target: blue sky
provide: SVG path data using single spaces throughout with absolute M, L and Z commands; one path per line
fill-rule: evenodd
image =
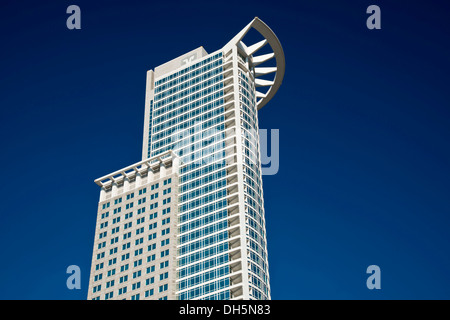
M 189 2 L 125 1 L 49 1 L 31 2 L 3 1 L 0 5 L 0 103 L 2 167 L 0 230 L 2 247 L 0 299 L 86 299 L 99 191 L 94 179 L 138 161 L 141 157 L 146 71 L 202 45 L 209 53 L 218 50 L 257 15 L 278 35 L 286 56 L 286 74 L 279 92 L 259 113 L 260 129 L 280 129 L 280 170 L 275 176 L 263 176 L 272 299 L 450 299 L 449 227 L 450 223 L 450 130 L 449 75 L 450 67 L 448 5 L 420 1 L 404 3 L 389 1 L 263 1 Z M 81 266 L 82 290 L 67 290 L 65 269 L 70 265 Z M 73 3 L 81 7 L 81 30 L 67 30 L 65 9 Z M 368 30 L 366 8 L 373 3 L 381 7 L 381 30 Z M 381 290 L 368 290 L 366 268 L 373 264 L 381 267 Z

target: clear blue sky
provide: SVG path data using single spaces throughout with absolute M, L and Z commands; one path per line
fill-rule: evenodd
M 94 179 L 140 160 L 142 141 L 146 71 L 201 45 L 209 52 L 219 49 L 257 15 L 278 35 L 286 56 L 286 75 L 277 96 L 259 113 L 260 128 L 280 130 L 280 169 L 277 175 L 264 177 L 264 189 L 272 299 L 450 299 L 450 226 L 450 104 L 449 75 L 450 67 L 448 6 L 441 0 L 435 6 L 426 1 L 285 1 L 114 1 L 2 1 L 0 5 L 0 82 L 1 182 L 0 240 L 2 244 L 0 299 L 86 299 L 99 191 Z M 66 267 L 73 264 L 81 267 L 82 289 L 70 291 L 66 287 Z M 366 288 L 366 267 L 373 264 L 381 267 L 381 291 L 371 291 Z M 67 30 L 65 9 L 73 3 L 81 7 L 81 30 Z M 373 3 L 381 7 L 381 30 L 368 30 L 366 8 Z

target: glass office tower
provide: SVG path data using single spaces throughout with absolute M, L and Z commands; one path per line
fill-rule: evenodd
M 142 162 L 96 180 L 102 189 L 101 193 L 88 299 L 96 299 L 241 299 L 270 299 L 270 292 L 258 128 L 258 111 L 271 99 L 280 86 L 284 73 L 284 56 L 280 43 L 272 31 L 260 19 L 256 18 L 222 48 L 210 54 L 200 47 L 147 72 L 147 82 Z M 104 205 L 143 189 L 147 190 L 166 181 L 170 177 L 170 191 L 161 196 L 147 195 L 134 208 L 129 205 L 136 202 L 131 199 L 118 205 L 123 207 L 122 215 L 136 212 L 135 217 L 129 220 L 127 229 L 120 230 L 120 223 L 110 230 L 99 227 L 115 217 L 103 217 L 112 210 Z M 250 46 L 244 44 L 244 38 L 251 29 L 255 29 L 263 39 Z M 98 264 L 105 263 L 128 253 L 139 253 L 135 256 L 99 269 Z M 110 237 L 121 234 L 120 245 L 112 244 Z M 256 55 L 261 48 L 270 46 L 270 52 Z M 141 224 L 130 225 L 135 219 Z M 129 234 L 129 238 L 123 239 L 123 233 Z M 125 271 L 123 265 L 130 266 Z

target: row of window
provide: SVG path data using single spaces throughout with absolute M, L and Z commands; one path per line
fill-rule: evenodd
M 129 263 L 125 264 L 120 266 L 120 272 L 127 272 L 129 269 Z M 161 262 L 159 267 L 162 269 L 167 268 L 169 265 L 169 260 L 168 260 Z M 114 268 L 107 271 L 107 277 L 110 277 L 115 275 L 116 273 L 116 269 Z M 155 265 L 153 265 L 146 268 L 146 273 L 149 274 L 155 271 Z M 133 262 L 133 267 L 138 267 L 142 265 L 142 259 L 140 259 Z M 96 275 L 94 277 L 94 282 L 102 280 L 102 273 L 100 273 Z M 95 268 L 96 271 L 104 268 L 104 264 L 103 262 L 96 265 Z M 109 265 L 113 265 L 117 262 L 117 258 L 112 258 L 108 264 Z M 151 256 L 147 257 L 147 262 L 150 262 L 155 260 L 155 259 L 152 254 Z M 136 272 L 132 274 L 135 275 L 136 273 L 136 277 L 140 277 L 141 273 L 136 271 Z M 169 253 L 165 251 L 165 255 Z
M 180 187 L 180 192 L 181 194 L 192 189 L 194 189 L 200 186 L 211 182 L 215 180 L 223 178 L 227 176 L 227 174 L 226 170 L 219 170 L 209 174 L 205 174 L 201 176 L 197 179 L 195 179 L 196 177 L 192 175 L 190 180 L 188 183 L 184 184 Z
M 214 279 L 219 278 L 225 275 L 229 274 L 229 269 L 230 271 L 229 265 L 225 265 L 227 266 L 222 266 L 218 268 L 206 271 L 202 273 L 198 274 L 184 280 L 181 280 L 178 284 L 178 290 L 184 290 L 188 288 L 190 288 L 199 284 L 210 281 Z
M 197 229 L 188 233 L 181 235 L 179 239 L 179 244 L 183 244 L 194 240 L 207 235 L 218 232 L 228 227 L 228 221 L 226 220 L 222 220 L 222 221 L 212 224 L 202 228 Z
M 220 290 L 230 286 L 230 282 L 229 278 L 225 278 L 205 285 L 200 286 L 184 292 L 178 295 L 178 299 L 181 300 L 190 300 L 198 297 L 204 295 L 208 294 L 212 292 Z
M 221 81 L 223 80 L 223 76 L 224 75 L 220 74 L 215 77 L 193 86 L 157 102 L 154 102 L 154 106 L 155 110 L 163 106 L 174 102 L 182 99 L 186 97 L 190 98 L 185 102 L 191 101 L 192 97 L 194 97 L 196 92 L 200 93 L 202 89 L 205 93 L 210 93 L 217 90 L 215 85 L 214 87 L 211 86 L 219 82 L 222 86 L 218 87 L 219 88 L 223 87 L 223 84 Z M 222 72 L 221 66 L 218 71 Z
M 138 190 L 138 195 L 141 195 L 146 193 L 147 191 L 147 187 L 145 187 Z M 126 200 L 130 200 L 134 198 L 135 194 L 134 192 L 133 192 L 126 195 Z M 102 210 L 109 208 L 111 204 L 111 202 L 107 202 L 102 204 Z M 150 188 L 152 191 L 158 188 L 159 188 L 159 183 L 157 183 L 152 185 L 151 184 Z M 114 200 L 114 205 L 120 204 L 122 201 L 122 197 L 115 199 Z M 163 185 L 166 185 L 171 183 L 172 179 L 170 178 L 163 180 Z
M 211 164 L 215 164 L 219 162 L 223 167 L 226 163 L 226 159 L 225 161 L 227 155 L 225 151 L 226 150 L 220 150 L 216 152 L 211 154 L 208 158 L 209 161 L 194 161 L 187 164 L 184 164 L 182 168 L 180 170 L 183 175 L 187 173 L 191 173 L 191 171 L 193 171 L 197 169 L 200 169 Z M 184 179 L 183 179 L 183 181 L 188 181 Z
M 200 124 L 208 119 L 223 113 L 223 108 L 216 108 L 222 106 L 222 99 L 218 99 L 213 102 L 178 116 L 174 117 L 170 120 L 161 125 L 154 127 L 155 133 L 152 138 L 153 143 L 176 132 L 180 139 L 182 136 L 182 134 L 188 134 L 189 130 L 196 124 L 198 129 Z
M 224 122 L 225 118 L 221 115 L 206 122 L 200 123 L 195 127 L 189 129 L 185 132 L 180 132 L 179 138 L 171 136 L 158 142 L 163 146 L 166 145 L 166 148 L 173 149 L 176 154 L 181 157 L 182 162 L 186 165 L 193 163 L 198 166 L 199 165 L 210 163 L 220 158 L 221 156 L 216 156 L 215 151 L 224 149 L 225 145 L 224 141 L 226 137 L 225 126 Z M 203 131 L 202 130 L 203 128 L 209 128 Z
M 182 213 L 193 209 L 204 205 L 205 204 L 217 201 L 218 200 L 227 196 L 227 189 L 223 189 L 216 192 L 207 195 L 188 202 L 183 203 L 179 208 L 180 213 Z
M 222 200 L 214 202 L 202 207 L 188 212 L 180 215 L 179 218 L 179 223 L 183 223 L 189 220 L 194 219 L 198 217 L 214 211 L 219 210 L 226 207 L 227 205 L 227 201 L 226 199 L 222 199 Z
M 157 126 L 153 130 L 153 134 L 173 125 L 168 122 L 164 123 L 158 126 L 157 125 L 170 119 L 176 119 L 181 115 L 200 106 L 202 106 L 220 98 L 220 104 L 223 104 L 223 90 L 196 100 L 190 103 L 181 105 L 182 104 L 177 103 L 158 109 L 153 116 L 154 118 L 153 122 L 153 126 Z
M 162 149 L 158 150 L 164 146 L 169 143 L 177 143 L 177 147 L 183 146 L 179 140 L 183 138 L 192 138 L 189 133 L 193 133 L 194 130 L 198 132 L 207 129 L 212 126 L 224 120 L 223 112 L 218 112 L 223 108 L 219 108 L 220 110 L 215 113 L 211 113 L 206 114 L 207 118 L 194 122 L 194 120 L 190 120 L 186 125 L 189 124 L 187 131 L 183 131 L 176 133 L 174 137 L 170 136 L 164 139 L 156 141 L 153 138 L 152 147 L 152 152 L 158 151 L 158 153 L 164 152 L 168 150 Z M 213 116 L 218 118 L 207 121 L 209 117 L 213 117 Z M 217 115 L 221 115 L 219 118 Z M 197 142 L 197 139 L 193 140 Z M 196 126 L 192 125 L 196 124 Z
M 128 289 L 127 285 L 118 289 L 118 296 L 122 295 L 127 293 Z M 154 288 L 145 291 L 144 294 L 145 298 L 150 297 L 154 295 Z M 107 300 L 112 299 L 114 296 L 114 291 L 110 291 L 112 292 L 109 292 L 104 295 L 104 299 Z M 168 284 L 164 284 L 164 285 L 159 286 L 158 291 L 160 293 L 164 292 L 168 290 Z M 140 293 L 131 296 L 131 300 L 140 300 Z M 133 284 L 132 290 L 136 290 L 140 288 L 140 284 Z M 159 300 L 167 300 L 168 296 L 164 296 L 164 297 L 159 298 Z M 100 296 L 93 298 L 93 300 L 99 300 Z
M 228 251 L 229 247 L 228 242 L 225 242 L 218 244 L 209 248 L 204 249 L 194 253 L 187 255 L 183 257 L 178 260 L 178 266 L 182 267 L 201 260 L 206 259 L 213 256 L 218 255 L 226 251 Z
M 101 229 L 108 227 L 110 221 L 114 224 L 121 222 L 122 215 L 114 218 L 111 220 L 102 222 L 98 225 L 100 230 Z M 129 219 L 133 217 L 133 211 L 127 213 L 123 216 L 125 220 Z M 165 205 L 171 203 L 171 196 L 162 200 L 162 204 Z M 101 220 L 105 219 L 109 217 L 109 212 L 102 213 L 100 218 Z M 137 210 L 137 215 L 143 214 L 147 210 L 143 207 Z M 149 209 L 152 210 L 158 207 L 158 202 L 149 205 Z M 137 219 L 137 224 L 143 223 L 146 219 L 143 217 Z M 162 210 L 163 214 L 170 213 L 170 208 L 166 208 Z M 152 213 L 149 217 L 150 220 L 157 217 L 157 213 Z M 114 215 L 121 212 L 121 208 L 116 208 L 113 213 Z M 126 229 L 131 226 L 131 221 L 130 223 L 126 223 L 124 228 Z M 171 193 L 171 188 L 168 188 L 166 194 Z M 134 206 L 129 206 L 131 207 L 125 208 L 128 210 Z
M 170 75 L 159 80 L 155 83 L 156 89 L 155 87 L 155 92 L 158 92 L 165 89 L 162 85 L 168 81 L 169 81 L 180 76 L 185 74 L 190 71 L 209 63 L 217 59 L 222 57 L 222 53 L 220 51 L 220 53 L 194 64 L 188 67 Z M 161 87 L 161 89 L 158 88 Z
M 209 183 L 198 188 L 190 191 L 184 194 L 179 197 L 180 202 L 186 202 L 203 195 L 220 189 L 227 186 L 227 180 L 224 178 L 222 179 L 210 182 Z
M 179 250 L 179 255 L 183 255 L 194 251 L 220 242 L 228 238 L 228 234 L 227 230 L 222 232 L 218 233 L 202 239 L 189 243 L 180 247 Z
M 132 227 L 133 226 L 133 222 L 131 221 L 124 224 L 123 225 L 123 229 L 126 230 Z M 145 222 L 145 217 L 141 217 L 136 220 L 136 226 Z M 103 231 L 105 232 L 100 232 L 98 235 L 99 239 L 101 239 L 107 236 L 108 232 L 109 231 Z M 119 232 L 120 230 L 120 226 L 111 229 L 111 234 L 114 234 Z M 149 231 L 157 227 L 157 222 L 153 222 L 155 223 L 150 223 L 149 227 Z M 104 222 L 103 221 L 100 225 L 100 229 L 108 227 L 108 221 Z M 157 217 L 158 213 L 156 212 L 149 215 L 149 220 L 151 220 Z M 165 224 L 170 222 L 170 218 L 166 218 L 161 221 L 162 225 L 166 225 Z M 142 228 L 136 229 L 136 234 L 142 233 L 144 228 L 145 227 L 140 227 Z M 113 219 L 113 224 L 117 223 L 120 221 L 120 217 L 118 217 Z M 170 198 L 164 199 L 169 201 L 166 203 L 170 203 Z M 125 214 L 131 216 L 132 216 L 132 212 Z M 168 212 L 167 208 L 162 212 Z
M 184 224 L 180 225 L 178 230 L 180 235 L 200 227 L 222 219 L 228 216 L 228 214 L 227 210 L 222 210 L 220 211 L 212 212 L 212 213 L 205 215 L 198 219 L 190 221 Z
M 202 104 L 203 100 L 206 103 L 214 100 L 223 96 L 223 82 L 220 82 L 212 86 L 208 87 L 201 91 L 192 94 L 184 98 L 166 106 L 159 109 L 155 111 L 153 117 L 156 117 L 161 110 L 161 113 L 168 112 L 183 105 L 189 104 L 189 106 L 196 106 Z M 153 135 L 157 132 L 153 128 Z M 163 125 L 163 130 L 165 127 Z M 204 99 L 202 100 L 202 96 Z
M 204 260 L 198 263 L 182 268 L 178 271 L 178 278 L 181 279 L 208 269 L 216 267 L 226 263 L 229 261 L 229 255 L 227 254 L 222 254 L 206 260 Z
M 215 62 L 205 66 L 202 68 L 197 69 L 189 74 L 181 77 L 176 80 L 169 83 L 166 90 L 154 96 L 154 102 L 176 93 L 188 87 L 190 87 L 200 82 L 210 78 L 216 75 L 222 71 L 222 67 L 217 68 L 215 67 L 221 66 L 222 62 L 221 60 Z

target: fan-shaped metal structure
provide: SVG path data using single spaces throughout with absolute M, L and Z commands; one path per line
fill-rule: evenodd
M 255 87 L 269 87 L 267 91 L 263 92 L 256 90 L 257 108 L 260 109 L 271 100 L 281 85 L 285 71 L 285 56 L 280 42 L 272 30 L 262 21 L 257 16 L 229 42 L 230 45 L 236 45 L 245 54 L 248 59 L 250 68 L 253 70 L 255 79 Z M 259 32 L 265 39 L 251 45 L 247 45 L 243 42 L 243 38 L 252 28 Z M 258 67 L 263 63 L 272 59 L 275 59 L 276 63 L 276 67 Z M 272 52 L 258 55 L 258 51 L 267 44 L 269 44 Z M 266 80 L 260 77 L 273 73 L 274 75 L 273 80 Z

